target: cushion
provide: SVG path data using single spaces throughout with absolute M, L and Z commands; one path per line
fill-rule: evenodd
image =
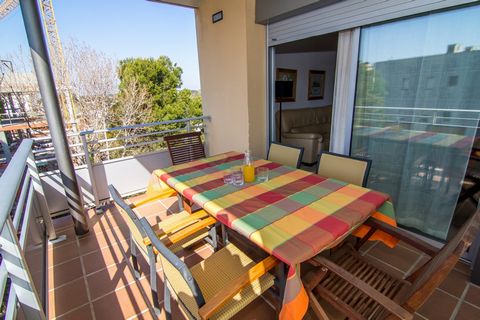
M 218 292 L 225 288 L 240 276 L 248 271 L 248 270 L 256 264 L 244 253 L 234 245 L 230 243 L 225 247 L 191 268 L 189 268 L 207 302 Z M 222 307 L 211 319 L 229 319 L 237 313 L 274 284 L 274 278 L 271 274 L 267 273 L 245 288 Z

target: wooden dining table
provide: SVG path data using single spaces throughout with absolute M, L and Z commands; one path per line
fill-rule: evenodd
M 287 267 L 287 274 L 283 288 L 282 306 L 279 319 L 302 319 L 307 310 L 309 301 L 300 277 L 300 264 L 338 243 L 342 239 L 356 230 L 371 215 L 395 225 L 393 205 L 386 194 L 333 179 L 329 179 L 309 172 L 261 159 L 255 160 L 253 164 L 256 168 L 264 167 L 269 169 L 269 181 L 246 183 L 241 186 L 225 184 L 223 178 L 227 169 L 243 164 L 243 154 L 236 152 L 228 152 L 191 162 L 156 170 L 152 173 L 147 192 L 154 192 L 162 184 L 167 184 L 188 201 L 201 207 L 227 227 L 242 235 L 255 245 L 282 261 Z

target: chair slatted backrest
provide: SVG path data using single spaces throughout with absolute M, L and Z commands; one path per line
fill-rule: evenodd
M 201 132 L 191 132 L 182 134 L 168 136 L 164 137 L 164 140 L 167 144 L 167 146 L 173 165 L 181 164 L 206 157 L 203 144 L 201 138 Z
M 324 177 L 331 178 L 357 185 L 365 187 L 367 183 L 370 168 L 371 164 L 371 160 L 347 156 L 329 152 L 322 152 L 319 157 L 317 172 L 320 175 Z
M 143 230 L 137 215 L 135 213 L 131 208 L 123 199 L 118 191 L 111 183 L 108 187 L 110 195 L 114 201 L 120 208 L 120 212 L 122 216 L 125 220 L 128 226 L 132 236 L 134 240 L 143 251 L 146 252 L 146 247 L 143 240 L 146 236 Z
M 291 146 L 284 145 L 276 143 L 271 143 L 270 146 L 267 158 L 267 160 L 295 168 L 299 168 L 300 167 L 304 149 Z
M 193 318 L 199 318 L 199 308 L 205 304 L 205 300 L 197 283 L 185 263 L 170 250 L 158 239 L 150 225 L 145 218 L 140 218 L 140 222 L 144 231 L 154 247 L 158 250 L 159 254 L 158 256 L 161 262 L 164 274 L 166 279 L 170 285 L 170 287 L 174 292 L 178 300 L 190 315 Z
M 471 244 L 480 230 L 480 210 L 477 210 L 464 224 L 453 238 L 433 257 L 424 265 L 419 269 L 420 274 L 416 275 L 411 288 L 409 289 L 410 294 L 405 295 L 411 299 L 415 296 L 418 290 L 427 285 L 429 281 L 434 281 L 439 284 L 445 279 L 456 264 L 458 260 L 468 248 Z M 422 298 L 426 300 L 429 296 L 420 296 L 417 294 L 416 301 L 409 303 L 412 304 L 423 304 Z M 451 261 L 447 261 L 452 258 L 454 258 Z

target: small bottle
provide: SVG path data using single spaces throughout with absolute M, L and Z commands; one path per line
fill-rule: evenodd
M 244 178 L 245 182 L 254 182 L 255 180 L 255 169 L 253 165 L 253 161 L 251 155 L 250 150 L 246 150 L 248 151 L 245 151 L 244 165 L 243 170 Z

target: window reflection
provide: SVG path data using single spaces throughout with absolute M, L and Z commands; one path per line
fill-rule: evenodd
M 450 225 L 464 181 L 465 172 L 472 169 L 468 165 L 477 130 L 480 111 L 480 32 L 480 6 L 475 6 L 364 28 L 361 35 L 351 155 L 369 157 L 373 161 L 369 179 L 369 187 L 391 194 L 396 206 L 397 221 L 401 224 L 441 239 L 446 239 Z

